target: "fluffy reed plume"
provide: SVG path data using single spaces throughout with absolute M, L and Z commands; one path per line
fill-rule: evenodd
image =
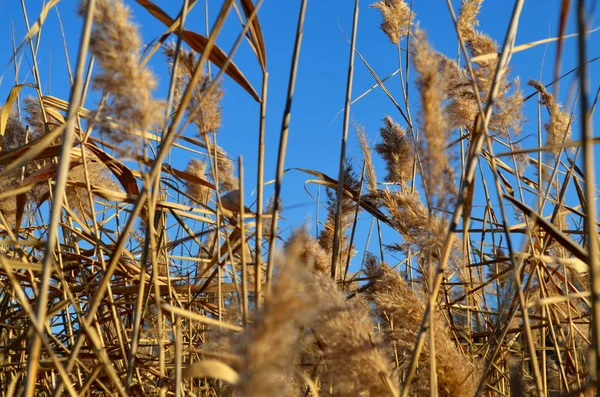
M 368 291 L 369 298 L 381 313 L 381 318 L 385 326 L 384 332 L 387 338 L 397 349 L 400 356 L 403 360 L 409 360 L 411 355 L 423 315 L 426 303 L 412 290 L 407 285 L 397 272 L 392 271 L 386 264 L 376 266 L 370 265 L 366 268 L 368 276 L 377 279 L 374 286 Z M 435 346 L 435 359 L 437 368 L 438 392 L 440 396 L 474 396 L 480 377 L 480 371 L 477 364 L 461 354 L 454 343 L 443 317 L 436 314 L 432 317 Z M 417 375 L 411 387 L 411 396 L 430 396 L 430 353 L 429 342 L 427 338 L 421 354 Z
M 136 141 L 135 131 L 145 131 L 161 118 L 161 104 L 153 99 L 152 92 L 158 85 L 154 76 L 146 67 L 140 67 L 140 57 L 139 52 L 142 45 L 142 41 L 136 26 L 131 22 L 130 9 L 120 0 L 97 0 L 94 15 L 94 26 L 91 39 L 90 48 L 101 69 L 100 73 L 95 74 L 93 81 L 93 87 L 111 96 L 106 107 L 103 111 L 102 116 L 108 115 L 122 125 L 122 127 L 111 125 L 105 118 L 101 116 L 100 124 L 104 133 L 108 133 L 111 138 L 119 142 L 128 140 Z M 87 1 L 83 0 L 80 15 L 85 15 Z
M 441 78 L 445 81 L 446 93 L 448 97 L 448 102 L 446 108 L 447 120 L 451 128 L 471 128 L 476 116 L 479 111 L 474 93 L 466 70 L 460 66 L 457 62 L 440 54 L 439 57 Z
M 196 201 L 205 205 L 207 204 L 209 199 L 211 195 L 211 189 L 203 185 L 196 183 L 188 182 L 187 189 L 187 194 L 193 198 Z M 205 179 L 206 163 L 205 161 L 199 159 L 193 158 L 188 163 L 186 170 L 186 172 L 190 174 L 199 178 Z
M 234 190 L 239 187 L 239 180 L 234 174 L 235 167 L 233 162 L 222 149 L 218 148 L 219 150 L 219 154 L 216 160 L 216 167 L 218 174 L 218 179 L 221 192 Z
M 360 146 L 362 151 L 366 169 L 366 178 L 368 190 L 371 195 L 376 195 L 378 190 L 377 187 L 377 180 L 373 163 L 372 158 L 372 153 L 365 132 L 364 127 L 357 124 L 355 124 L 355 130 L 356 130 Z
M 405 130 L 395 123 L 389 115 L 383 118 L 384 126 L 380 128 L 380 134 L 383 141 L 375 146 L 375 149 L 382 157 L 386 163 L 387 174 L 385 178 L 386 181 L 398 184 L 405 186 L 412 179 L 414 158 L 414 146 L 412 140 Z
M 264 215 L 262 223 L 263 233 L 263 237 L 266 239 L 270 239 L 271 235 L 272 219 L 272 215 L 274 211 L 275 207 L 275 201 L 274 197 L 270 197 L 268 201 L 266 206 L 263 212 Z M 280 214 L 283 209 L 283 201 L 280 197 L 279 201 L 278 210 Z
M 320 395 L 329 396 L 394 396 L 398 391 L 397 375 L 392 372 L 390 359 L 392 355 L 388 345 L 384 344 L 380 337 L 375 332 L 373 318 L 361 303 L 355 300 L 348 301 L 330 277 L 322 276 L 317 279 L 317 290 L 321 296 L 322 306 L 328 305 L 322 309 L 312 328 L 321 351 L 324 367 L 320 374 L 321 381 L 323 385 Z
M 499 132 L 502 136 L 507 137 L 511 133 L 516 136 L 520 134 L 524 120 L 523 110 L 524 100 L 522 91 L 520 88 L 520 79 L 517 77 L 511 81 L 503 80 L 498 96 L 498 100 L 494 106 L 494 112 L 490 120 L 489 129 L 493 131 Z
M 393 192 L 386 190 L 381 195 L 384 205 L 389 212 L 393 226 L 402 235 L 404 242 L 391 245 L 387 247 L 394 251 L 404 252 L 410 249 L 419 254 L 422 262 L 427 264 L 423 269 L 428 269 L 430 253 L 434 260 L 438 259 L 447 235 L 449 224 L 446 219 L 435 214 L 430 214 L 422 202 L 418 194 L 406 192 Z M 465 266 L 465 261 L 462 255 L 462 239 L 456 237 L 451 248 L 447 271 L 449 275 L 456 271 L 457 277 L 467 285 L 473 282 Z
M 396 246 L 403 250 L 410 246 L 422 252 L 432 252 L 435 256 L 443 244 L 448 230 L 448 221 L 444 218 L 439 217 L 435 215 L 429 216 L 429 212 L 420 199 L 419 195 L 415 193 L 393 192 L 387 190 L 382 193 L 382 198 L 390 214 L 395 229 L 399 231 L 404 238 L 405 242 L 404 246 Z M 456 249 L 461 250 L 458 241 L 455 245 Z
M 13 111 L 9 115 L 3 137 L 1 143 L 1 150 L 7 152 L 13 150 L 26 144 L 28 131 L 22 123 L 14 116 Z M 2 111 L 2 107 L 0 105 L 0 112 Z
M 455 128 L 459 127 L 471 130 L 474 124 L 475 116 L 480 112 L 472 86 L 473 78 L 454 61 L 440 55 L 440 70 L 447 85 L 446 91 L 449 101 L 447 108 L 448 119 L 451 126 Z M 523 100 L 518 78 L 511 82 L 506 77 L 511 69 L 507 69 L 501 79 L 498 93 L 494 103 L 493 113 L 489 123 L 489 130 L 497 132 L 506 138 L 511 133 L 519 135 L 524 118 L 522 114 Z M 473 57 L 474 56 L 498 52 L 498 44 L 488 36 L 480 32 L 476 28 L 479 23 L 477 18 L 483 0 L 464 0 L 458 20 L 458 30 Z M 483 101 L 487 100 L 489 92 L 497 67 L 497 59 L 484 60 L 473 65 L 474 75 L 474 81 L 479 90 L 480 97 Z
M 47 123 L 44 123 L 44 119 L 39 99 L 30 96 L 25 98 L 24 102 L 26 111 L 25 116 L 29 130 L 27 137 L 24 135 L 19 141 L 19 146 L 43 136 L 48 132 L 53 131 L 56 127 L 60 125 L 59 121 L 50 114 L 46 113 L 46 117 Z M 60 136 L 53 144 L 59 144 L 61 138 Z
M 217 132 L 221 125 L 221 107 L 220 103 L 223 93 L 220 82 L 213 82 L 208 75 L 203 74 L 200 78 L 199 83 L 193 88 L 192 99 L 188 105 L 187 110 L 190 112 L 197 107 L 197 112 L 191 117 L 198 130 L 199 136 L 208 133 Z M 180 48 L 178 63 L 174 68 L 174 72 L 176 77 L 175 90 L 175 107 L 177 108 L 182 95 L 188 87 L 192 76 L 198 64 L 195 54 L 191 51 Z M 173 69 L 176 57 L 176 47 L 174 43 L 170 43 L 165 46 L 164 52 Z M 213 85 L 215 85 L 211 91 L 208 89 Z
M 477 20 L 483 0 L 463 0 L 458 19 L 458 29 L 461 36 L 467 45 L 472 55 L 474 56 L 497 52 L 497 43 L 487 36 L 476 29 L 479 25 L 479 21 Z M 487 61 L 491 63 L 495 61 Z
M 540 103 L 547 108 L 551 119 L 544 125 L 544 127 L 547 133 L 547 143 L 550 145 L 567 143 L 569 141 L 572 133 L 571 126 L 571 119 L 568 113 L 563 110 L 561 105 L 557 103 L 552 94 L 548 92 L 543 84 L 534 80 L 530 80 L 528 84 L 536 89 L 540 93 L 541 97 Z M 561 149 L 555 149 L 553 153 L 558 154 Z
M 409 33 L 414 16 L 414 14 L 406 2 L 402 0 L 380 0 L 369 7 L 378 9 L 381 13 L 383 20 L 381 24 L 381 29 L 388 37 L 393 44 L 399 45 L 401 39 Z
M 424 178 L 427 191 L 432 195 L 440 198 L 441 193 L 448 190 L 447 186 L 454 186 L 453 180 L 448 180 L 448 174 L 444 171 L 449 168 L 449 162 L 445 147 L 449 133 L 448 124 L 446 120 L 443 105 L 446 98 L 445 91 L 446 83 L 439 71 L 440 63 L 437 53 L 431 49 L 427 42 L 425 33 L 417 28 L 414 33 L 415 39 L 411 42 L 414 54 L 412 60 L 418 75 L 416 79 L 416 85 L 420 92 L 422 108 L 422 113 L 420 123 L 425 136 L 426 146 L 423 147 L 423 156 Z
M 299 324 L 312 324 L 320 309 L 320 302 L 314 300 L 315 289 L 314 275 L 309 269 L 303 266 L 297 259 L 301 253 L 299 246 L 291 245 L 285 258 L 279 258 L 280 265 L 277 279 L 261 313 L 259 313 L 244 335 L 238 342 L 237 354 L 242 358 L 239 367 L 240 382 L 236 387 L 240 396 L 265 397 L 278 395 L 283 396 L 297 395 L 297 386 L 294 381 L 294 362 L 302 347 L 301 341 L 302 333 Z
M 298 260 L 305 265 L 313 267 L 316 272 L 328 274 L 331 264 L 331 252 L 327 252 L 319 243 L 316 239 L 311 236 L 304 228 L 298 228 L 292 233 L 291 237 L 287 240 L 285 246 L 287 250 L 290 247 L 295 246 L 299 253 L 298 256 Z
M 69 184 L 66 189 L 67 201 L 70 207 L 74 209 L 79 215 L 83 214 L 87 214 L 91 215 L 91 211 L 89 199 L 89 194 L 86 184 L 86 173 L 83 164 L 71 168 L 69 172 Z M 89 183 L 92 187 L 96 187 L 118 192 L 122 191 L 120 185 L 111 177 L 111 173 L 103 163 L 92 153 L 86 150 L 86 158 L 87 176 Z
M 327 210 L 327 217 L 322 229 L 318 237 L 319 245 L 330 255 L 332 256 L 333 250 L 335 223 L 337 208 L 337 192 L 332 189 L 326 190 L 327 200 L 326 206 Z M 353 221 L 356 208 L 356 204 L 353 199 L 345 195 L 342 199 L 342 213 L 340 237 L 340 249 L 341 257 L 340 266 L 345 263 L 349 251 L 353 249 L 349 245 L 347 233 Z M 344 184 L 357 191 L 360 189 L 360 182 L 353 165 L 349 159 L 346 160 Z

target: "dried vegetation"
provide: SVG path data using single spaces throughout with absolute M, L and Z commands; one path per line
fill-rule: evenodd
M 516 76 L 503 62 L 502 46 L 478 29 L 482 0 L 463 0 L 455 23 L 457 41 L 465 49 L 458 62 L 432 48 L 408 1 L 382 0 L 371 5 L 382 17 L 381 29 L 398 52 L 400 88 L 384 89 L 399 114 L 378 114 L 379 135 L 355 123 L 365 167 L 358 168 L 356 159 L 343 159 L 343 197 L 338 197 L 339 181 L 319 172 L 304 169 L 326 194 L 317 204 L 326 214 L 316 218 L 317 233 L 298 227 L 290 232 L 275 228 L 282 210 L 278 175 L 275 197 L 264 200 L 264 121 L 258 127 L 258 176 L 254 185 L 236 162 L 216 143 L 222 120 L 223 83 L 237 84 L 259 103 L 262 122 L 266 114 L 267 48 L 255 9 L 263 2 L 225 1 L 211 26 L 211 36 L 184 29 L 154 2 L 138 0 L 139 5 L 171 30 L 144 44 L 126 0 L 81 0 L 79 14 L 86 23 L 78 52 L 92 55 L 94 62 L 78 62 L 71 85 L 84 87 L 84 99 L 94 90 L 97 102 L 87 99 L 79 106 L 44 92 L 37 62 L 31 62 L 30 85 L 16 85 L 13 91 L 30 90 L 30 96 L 10 95 L 1 110 L 0 201 L 0 396 L 53 396 L 373 396 L 453 396 L 594 395 L 598 379 L 595 363 L 600 357 L 595 263 L 593 211 L 583 187 L 594 186 L 587 156 L 585 172 L 576 165 L 584 142 L 573 135 L 583 120 L 593 119 L 590 108 L 568 114 L 559 102 L 557 85 L 530 80 L 534 93 L 525 99 Z M 251 47 L 263 72 L 262 95 L 258 95 L 230 54 L 223 53 L 214 40 L 234 3 L 243 27 L 238 37 Z M 64 203 L 53 199 L 60 156 L 71 156 Z M 18 56 L 41 57 L 27 41 L 48 39 L 36 24 L 28 34 Z M 172 79 L 159 85 L 149 65 L 151 60 L 166 62 Z M 528 105 L 535 109 L 536 101 L 548 111 L 535 122 L 524 117 Z M 61 150 L 66 125 L 75 125 L 74 146 Z M 58 230 L 51 229 L 48 214 L 53 209 L 61 210 Z M 244 193 L 259 186 L 256 206 Z M 45 246 L 49 235 L 59 237 L 55 247 Z M 41 25 L 55 2 L 43 6 Z M 371 242 L 368 247 L 357 247 L 358 235 Z M 585 76 L 577 77 L 575 88 L 585 87 Z M 377 180 L 377 167 L 386 168 L 383 180 Z M 387 80 L 374 76 L 379 90 Z M 47 295 L 39 290 L 49 276 Z M 411 68 L 415 86 L 406 83 Z

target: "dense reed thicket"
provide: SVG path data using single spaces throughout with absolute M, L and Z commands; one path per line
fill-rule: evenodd
M 441 54 L 430 45 L 418 16 L 404 0 L 381 0 L 370 5 L 382 18 L 381 30 L 397 50 L 401 95 L 395 98 L 386 86 L 392 83 L 369 68 L 376 83 L 398 110 L 394 115 L 382 114 L 378 137 L 355 123 L 356 136 L 349 133 L 354 63 L 368 62 L 355 51 L 357 30 L 377 28 L 358 24 L 356 0 L 343 135 L 359 141 L 363 159 L 349 159 L 343 139 L 339 176 L 302 170 L 327 193 L 318 204 L 326 209 L 318 234 L 299 226 L 290 233 L 279 229 L 282 207 L 281 187 L 307 1 L 302 0 L 279 146 L 277 170 L 265 170 L 264 145 L 268 84 L 267 47 L 259 19 L 262 0 L 222 0 L 208 36 L 186 28 L 186 14 L 201 2 L 185 0 L 175 20 L 150 0 L 134 0 L 165 26 L 155 42 L 143 43 L 126 0 L 83 0 L 77 9 L 83 22 L 76 63 L 69 67 L 70 98 L 45 95 L 36 59 L 45 21 L 57 1 L 48 2 L 15 49 L 4 49 L 12 64 L 29 51 L 31 74 L 13 87 L 0 112 L 0 236 L 0 395 L 5 396 L 422 396 L 592 396 L 597 392 L 600 355 L 600 286 L 592 118 L 599 92 L 587 75 L 589 41 L 584 2 L 562 1 L 562 12 L 578 13 L 578 60 L 573 87 L 579 107 L 568 108 L 558 96 L 559 72 L 552 81 L 528 81 L 529 97 L 510 65 L 511 54 L 530 46 L 514 47 L 523 0 L 516 0 L 504 43 L 498 43 L 480 30 L 478 19 L 483 0 L 463 0 L 456 10 L 447 2 L 460 46 L 460 57 Z M 258 143 L 258 175 L 244 175 L 243 164 L 216 143 L 222 122 L 223 79 L 231 80 L 259 103 L 260 123 L 254 132 Z M 250 45 L 262 70 L 262 88 L 256 90 L 232 59 L 241 44 Z M 230 54 L 221 50 L 216 40 L 235 9 L 243 27 Z M 147 63 L 159 58 L 169 66 L 171 80 L 160 85 Z M 379 242 L 377 252 L 366 252 L 355 243 L 359 233 Z M 172 152 L 190 157 L 187 169 L 169 164 Z M 265 197 L 266 175 L 276 174 L 273 197 Z M 524 117 L 525 105 L 539 103 L 537 120 Z M 370 232 L 357 226 L 357 218 L 373 220 Z M 560 55 L 566 16 L 555 39 Z M 255 206 L 244 194 L 256 187 Z M 420 98 L 409 98 L 409 84 Z M 100 100 L 87 99 L 92 91 Z

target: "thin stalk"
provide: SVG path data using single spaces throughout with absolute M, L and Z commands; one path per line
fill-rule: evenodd
M 339 263 L 339 257 L 341 246 L 340 235 L 342 231 L 341 223 L 342 221 L 342 205 L 344 194 L 345 162 L 347 141 L 348 137 L 348 131 L 350 116 L 350 111 L 354 70 L 354 63 L 359 10 L 359 0 L 355 0 L 350 53 L 349 60 L 346 90 L 345 107 L 344 113 L 343 130 L 341 143 L 339 167 L 338 179 L 337 200 L 335 219 L 332 260 L 331 273 L 332 279 L 336 280 L 337 276 L 337 271 Z
M 263 264 L 262 251 L 263 229 L 263 216 L 264 194 L 264 140 L 266 124 L 266 109 L 267 103 L 268 81 L 269 73 L 264 71 L 263 76 L 260 113 L 258 149 L 257 180 L 256 227 L 255 262 L 255 291 L 256 307 L 259 308 L 262 302 L 262 268 Z
M 591 316 L 592 334 L 591 347 L 594 353 L 596 363 L 600 363 L 600 261 L 598 257 L 599 246 L 596 223 L 597 213 L 595 191 L 595 160 L 592 125 L 588 116 L 589 111 L 588 96 L 588 82 L 586 56 L 586 12 L 584 0 L 579 0 L 577 4 L 578 37 L 580 101 L 581 123 L 581 138 L 583 142 L 583 158 L 584 164 L 586 209 L 588 240 L 588 250 L 590 274 L 590 290 L 592 297 L 592 311 Z M 596 365 L 595 374 L 596 390 L 600 385 L 600 365 Z
M 242 274 L 241 280 L 242 288 L 242 314 L 244 327 L 248 322 L 249 313 L 248 308 L 248 290 L 246 253 L 245 223 L 244 216 L 245 212 L 244 199 L 244 183 L 243 181 L 244 177 L 242 157 L 238 156 L 239 182 L 239 193 L 240 197 L 239 204 L 239 214 L 240 220 L 239 224 L 240 232 L 240 240 L 241 250 L 240 254 L 241 258 Z M 231 259 L 233 264 L 233 256 Z
M 360 185 L 358 191 L 359 195 L 357 200 L 356 207 L 354 215 L 350 238 L 348 246 L 348 252 L 345 265 L 344 274 L 342 280 L 343 280 L 343 284 L 344 289 L 346 284 L 345 284 L 352 256 L 352 248 L 354 241 L 360 208 L 361 203 L 363 186 L 365 178 L 366 162 L 363 162 L 363 165 L 361 173 Z
M 281 188 L 284 171 L 284 167 L 291 114 L 292 103 L 296 80 L 301 46 L 303 35 L 303 29 L 306 12 L 307 0 L 302 0 L 300 10 L 296 34 L 295 45 L 293 54 L 287 93 L 286 105 L 283 116 L 278 153 L 277 170 L 275 185 L 274 200 L 274 208 L 272 217 L 270 241 L 266 280 L 266 293 L 270 290 L 272 279 L 273 267 L 275 258 L 276 238 L 280 202 Z
M 71 159 L 70 154 L 72 143 L 74 139 L 78 110 L 80 105 L 83 82 L 83 71 L 88 51 L 95 5 L 95 0 L 89 0 L 86 17 L 80 42 L 75 81 L 70 94 L 69 109 L 65 128 L 62 139 L 62 148 L 56 174 L 56 180 L 54 190 L 54 200 L 51 208 L 50 221 L 42 272 L 40 279 L 39 295 L 37 299 L 36 318 L 40 323 L 45 324 L 48 305 L 48 292 L 51 272 L 54 268 L 54 255 L 58 240 L 57 232 L 61 216 L 62 205 L 64 200 L 66 183 Z M 30 397 L 34 395 L 42 341 L 38 333 L 32 333 L 29 349 L 25 391 L 24 396 Z

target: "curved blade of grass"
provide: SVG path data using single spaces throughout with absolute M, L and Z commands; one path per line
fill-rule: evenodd
M 102 161 L 104 165 L 108 168 L 119 181 L 125 190 L 127 194 L 134 195 L 139 195 L 140 191 L 135 177 L 130 169 L 100 148 L 93 143 L 88 142 L 85 147 L 88 149 Z
M 229 76 L 243 88 L 258 102 L 261 102 L 257 93 L 238 67 L 230 60 L 229 66 L 226 71 Z M 173 19 L 158 6 L 149 0 L 135 0 L 142 6 L 152 15 L 166 26 L 170 27 L 177 22 Z M 182 39 L 195 51 L 202 54 L 209 40 L 206 37 L 197 33 L 183 29 L 182 32 Z M 218 46 L 213 45 L 209 58 L 217 67 L 222 68 L 228 60 L 226 53 L 221 50 Z
M 21 89 L 25 87 L 30 87 L 36 89 L 36 87 L 32 84 L 27 83 L 23 84 L 20 84 L 13 86 L 4 105 L 0 114 L 0 147 L 3 142 L 2 142 L 10 113 Z
M 258 50 L 258 55 L 259 61 L 264 70 L 266 70 L 266 51 L 265 47 L 264 40 L 258 18 L 255 18 L 251 23 L 252 28 L 250 32 L 252 40 L 255 46 Z M 248 18 L 253 14 L 255 7 L 252 0 L 240 0 L 245 17 Z

